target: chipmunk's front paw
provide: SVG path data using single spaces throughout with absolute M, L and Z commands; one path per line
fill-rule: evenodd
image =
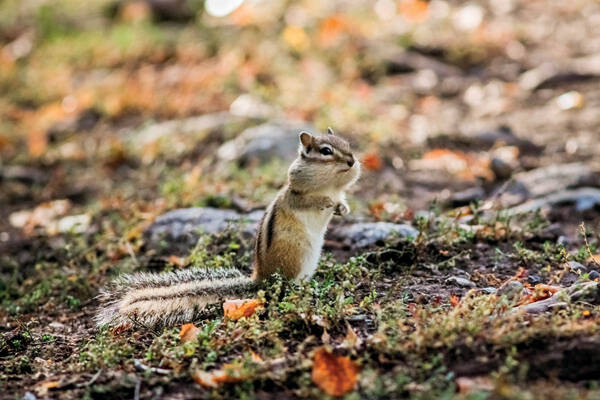
M 339 216 L 343 216 L 347 215 L 350 211 L 349 206 L 343 203 L 337 203 L 334 210 L 334 214 Z

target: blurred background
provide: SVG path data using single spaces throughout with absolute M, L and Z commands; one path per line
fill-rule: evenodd
M 81 219 L 65 223 L 66 229 L 115 209 L 123 219 L 139 218 L 147 220 L 170 208 L 204 205 L 248 210 L 264 206 L 284 182 L 284 170 L 295 154 L 298 130 L 323 131 L 329 126 L 354 142 L 366 170 L 351 199 L 358 216 L 387 220 L 412 220 L 414 213 L 434 205 L 449 209 L 505 194 L 507 182 L 517 181 L 501 204 L 508 208 L 567 187 L 596 185 L 594 157 L 599 152 L 598 129 L 600 118 L 600 2 L 580 0 L 565 2 L 502 0 L 461 2 L 440 0 L 312 1 L 89 0 L 4 0 L 0 5 L 0 157 L 2 242 L 7 243 L 45 221 L 30 221 L 34 208 L 43 203 L 52 215 L 75 214 Z M 569 201 L 595 205 L 599 197 L 596 191 L 583 199 L 567 195 Z

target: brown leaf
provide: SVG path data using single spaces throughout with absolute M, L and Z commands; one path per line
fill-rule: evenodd
M 249 377 L 243 373 L 243 372 L 240 364 L 224 364 L 223 368 L 210 371 L 211 372 L 196 370 L 193 374 L 193 378 L 195 382 L 203 386 L 210 387 L 217 387 L 225 383 L 235 383 L 244 381 Z
M 360 369 L 350 358 L 342 356 L 336 356 L 323 347 L 321 347 L 315 353 L 312 374 L 312 379 L 315 384 L 328 394 L 336 396 L 341 396 L 350 392 L 354 389 Z
M 489 391 L 493 391 L 494 387 L 493 383 L 489 377 L 485 376 L 481 376 L 477 377 L 460 377 L 456 379 L 456 383 L 458 387 L 459 393 L 469 393 L 482 390 Z
M 344 347 L 351 348 L 355 348 L 359 347 L 362 343 L 362 341 L 360 338 L 353 329 L 351 325 L 346 321 L 347 331 L 343 344 Z
M 226 318 L 234 320 L 238 320 L 243 317 L 248 317 L 254 314 L 257 308 L 263 304 L 260 300 L 256 299 L 231 299 L 233 300 L 228 300 L 223 303 L 224 314 Z
M 196 327 L 193 323 L 188 323 L 183 325 L 182 324 L 179 335 L 180 339 L 183 343 L 186 343 L 190 341 L 195 340 L 200 330 L 200 329 Z

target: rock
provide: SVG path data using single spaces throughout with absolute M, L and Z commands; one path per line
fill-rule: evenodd
M 250 94 L 242 94 L 234 100 L 230 106 L 230 111 L 232 115 L 250 118 L 267 118 L 271 117 L 275 114 L 275 110 L 269 105 L 263 102 L 258 98 Z
M 49 178 L 45 171 L 36 168 L 14 165 L 12 166 L 0 166 L 0 183 L 2 180 L 13 181 L 18 181 L 24 183 L 43 183 L 47 182 Z
M 590 280 L 594 280 L 599 278 L 600 277 L 600 273 L 598 271 L 594 270 L 593 270 L 588 273 L 588 277 Z
M 539 153 L 544 147 L 539 146 L 528 140 L 517 137 L 508 126 L 503 125 L 493 130 L 481 132 L 471 138 L 475 142 L 474 144 L 488 149 L 501 144 L 505 146 L 515 146 L 522 152 Z
M 529 275 L 527 278 L 529 284 L 534 285 L 541 283 L 542 281 L 540 276 L 536 274 L 531 274 L 533 275 Z
M 141 129 L 131 134 L 129 140 L 139 147 L 145 145 L 149 144 L 159 139 L 169 137 L 173 135 L 188 135 L 216 128 L 224 125 L 228 123 L 240 119 L 227 112 L 220 112 L 220 113 L 201 115 L 201 116 L 155 123 Z
M 458 192 L 454 193 L 451 198 L 451 203 L 452 207 L 457 207 L 469 204 L 476 201 L 481 200 L 485 197 L 485 192 L 483 188 L 479 186 L 477 186 Z
M 575 273 L 585 273 L 587 270 L 587 268 L 583 265 L 582 264 L 575 261 L 569 261 L 567 263 L 571 271 Z
M 274 159 L 280 159 L 290 162 L 297 156 L 298 146 L 298 134 L 303 130 L 316 133 L 317 131 L 315 127 L 303 121 L 295 121 L 291 122 L 271 122 L 246 129 L 236 138 L 226 142 L 220 146 L 217 152 L 218 158 L 223 161 L 236 161 L 241 164 L 246 164 L 253 160 L 257 160 L 262 163 Z
M 451 276 L 444 281 L 447 282 L 445 283 L 467 288 L 472 288 L 476 287 L 476 284 L 468 279 L 456 276 Z
M 518 281 L 514 280 L 509 280 L 511 281 L 506 282 L 498 289 L 497 294 L 500 296 L 505 296 L 511 301 L 515 301 L 519 299 L 524 288 L 522 283 Z
M 519 166 L 518 158 L 519 154 L 519 150 L 517 146 L 504 146 L 499 148 L 494 149 L 491 153 L 490 168 L 496 177 L 496 178 L 501 180 L 508 179 L 512 175 L 514 170 Z
M 493 294 L 497 293 L 497 289 L 493 287 L 487 287 L 480 289 L 483 293 L 488 294 Z
M 550 311 L 557 307 L 562 307 L 566 305 L 565 301 L 581 301 L 596 305 L 600 303 L 600 284 L 596 282 L 584 282 L 582 283 L 578 283 L 557 292 L 551 297 L 540 301 L 528 304 L 515 308 L 515 311 L 521 311 L 534 314 Z
M 248 214 L 241 214 L 233 210 L 210 208 L 190 208 L 173 210 L 157 218 L 154 222 L 145 232 L 146 238 L 152 243 L 160 243 L 163 239 L 172 242 L 176 242 L 177 247 L 193 247 L 202 233 L 213 234 L 219 233 L 231 226 L 237 226 L 244 235 L 253 235 L 257 224 L 262 216 L 263 212 L 261 209 Z
M 514 169 L 510 164 L 503 160 L 499 158 L 492 158 L 490 161 L 490 168 L 495 175 L 496 179 L 503 180 L 508 178 L 511 176 Z
M 410 225 L 404 224 L 398 224 L 383 222 L 366 222 L 364 223 L 358 223 L 337 227 L 331 231 L 330 236 L 354 248 L 363 248 L 372 245 L 396 235 L 403 237 L 417 237 L 418 231 Z
M 600 189 L 587 187 L 570 190 L 564 190 L 544 196 L 540 198 L 527 201 L 522 204 L 507 209 L 507 212 L 512 214 L 525 213 L 556 205 L 574 204 L 576 211 L 586 211 L 600 204 Z
M 600 183 L 600 178 L 597 173 L 584 163 L 571 163 L 569 164 L 554 164 L 549 166 L 515 174 L 509 184 L 499 189 L 494 196 L 497 196 L 503 205 L 508 207 L 517 205 L 531 199 L 539 198 L 568 189 L 580 188 L 584 186 L 598 186 Z M 594 197 L 599 195 L 590 193 L 587 197 L 591 196 Z

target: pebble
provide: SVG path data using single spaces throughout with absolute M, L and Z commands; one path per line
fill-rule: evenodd
M 452 277 L 447 278 L 445 282 L 449 284 L 453 284 L 461 287 L 472 288 L 476 287 L 475 283 L 465 278 L 454 276 L 450 276 Z
M 246 164 L 254 160 L 257 160 L 262 163 L 275 159 L 281 159 L 289 162 L 296 158 L 299 144 L 298 134 L 303 130 L 313 133 L 318 133 L 315 127 L 303 121 L 282 121 L 280 122 L 270 122 L 246 129 L 235 138 L 222 144 L 217 151 L 218 158 L 222 161 L 235 161 L 241 164 Z
M 588 270 L 587 269 L 585 266 L 578 262 L 574 261 L 570 261 L 567 263 L 571 271 L 577 273 L 584 273 Z
M 600 277 L 600 273 L 598 271 L 594 270 L 593 270 L 588 273 L 588 277 L 590 280 L 594 280 L 599 278 Z
M 396 235 L 403 237 L 416 237 L 419 231 L 407 224 L 398 224 L 383 222 L 366 222 L 364 223 L 357 223 L 334 228 L 331 232 L 332 237 L 344 242 L 348 245 L 354 248 L 363 248 L 372 245 Z

